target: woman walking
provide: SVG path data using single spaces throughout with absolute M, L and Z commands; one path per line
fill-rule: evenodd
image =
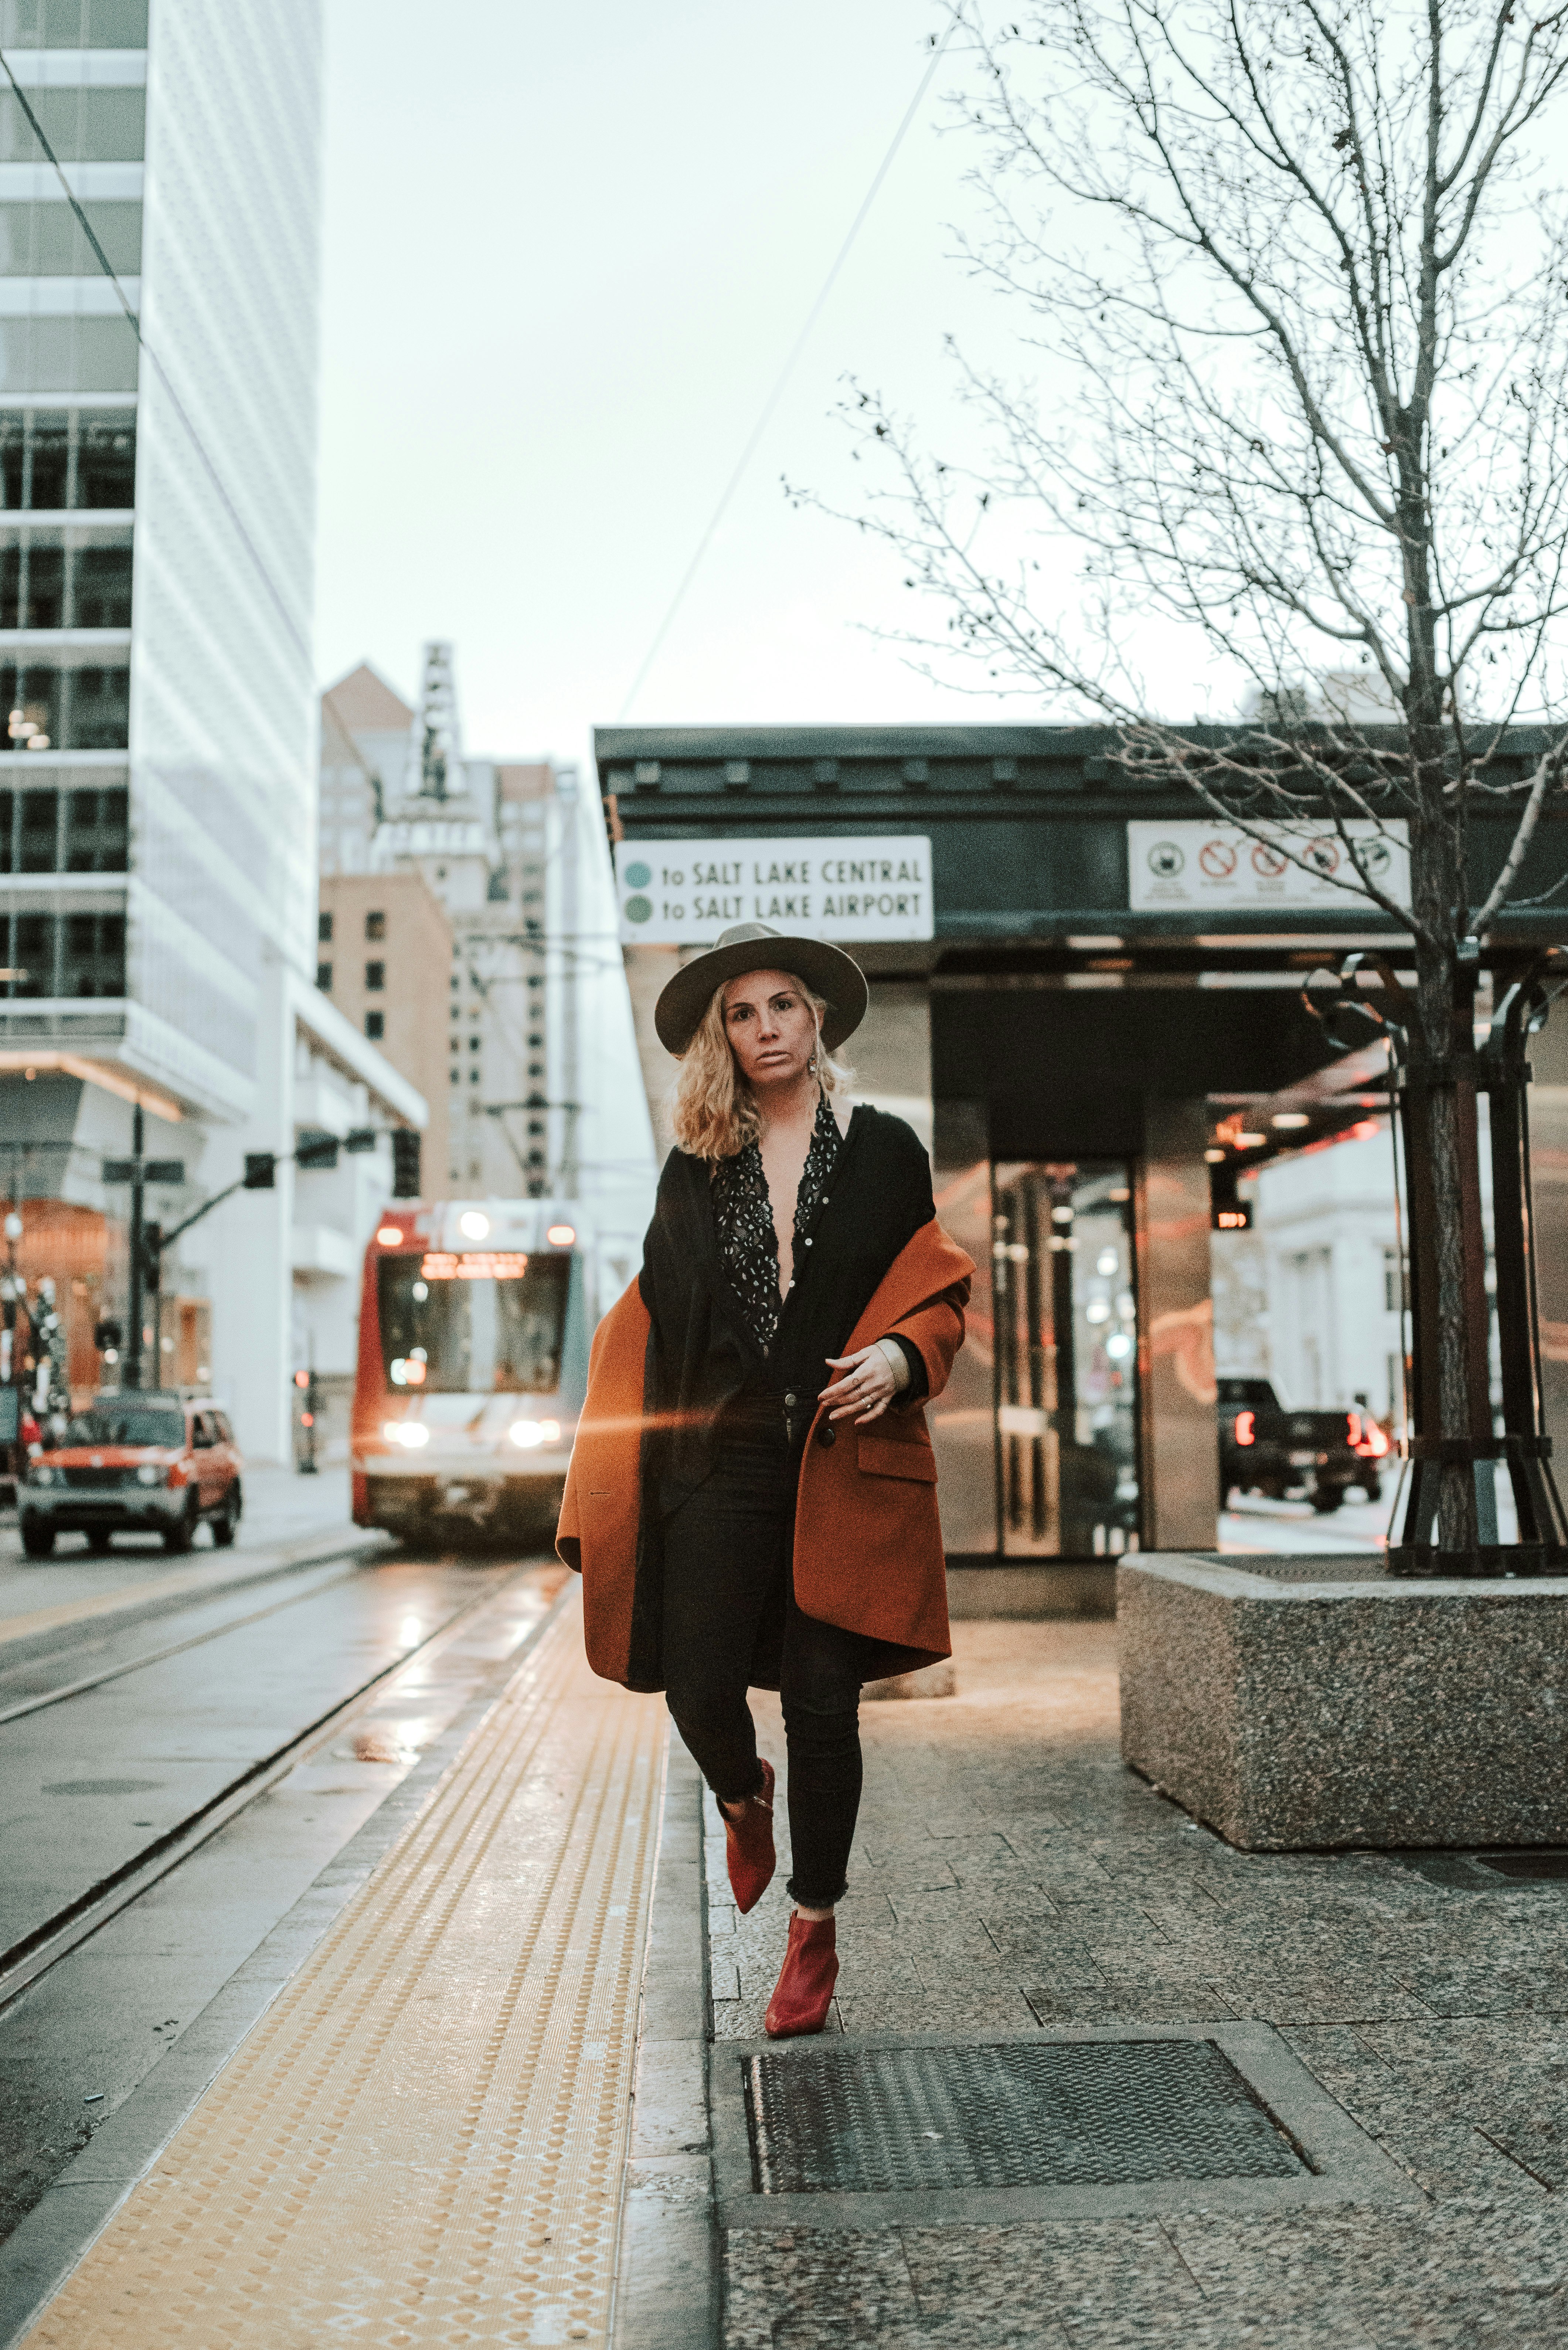
M 862 1105 L 848 1112 L 834 1053 L 865 1016 L 867 982 L 840 949 L 753 924 L 733 929 L 668 983 L 655 1011 L 659 1037 L 681 1060 L 673 1149 L 663 1170 L 640 1276 L 600 1324 L 559 1526 L 560 1555 L 583 1573 L 587 1653 L 594 1670 L 639 1690 L 664 1689 L 673 1720 L 726 1815 L 730 1884 L 741 1911 L 753 1908 L 774 1875 L 773 1768 L 757 1752 L 748 1688 L 777 1688 L 785 1721 L 794 1913 L 765 2028 L 774 2037 L 821 2030 L 837 1975 L 833 1910 L 843 1892 L 862 1783 L 857 1714 L 861 1683 L 950 1654 L 933 1457 L 920 1405 L 941 1389 L 961 1341 L 972 1264 L 936 1222 L 927 1154 L 907 1124 Z

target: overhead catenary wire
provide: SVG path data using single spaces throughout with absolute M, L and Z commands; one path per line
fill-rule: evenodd
M 954 18 L 933 42 L 931 55 L 913 97 L 884 155 L 803 326 L 776 378 L 739 459 L 726 484 L 618 713 L 618 723 L 625 723 L 701 567 L 709 547 L 746 472 L 927 92 L 954 27 Z
M 312 649 L 262 556 L 159 355 L 145 337 L 140 317 L 68 179 L 5 51 L 0 48 L 0 60 L 13 92 L 57 178 L 104 275 L 108 278 L 141 352 L 151 364 L 238 536 L 296 646 L 309 662 L 313 661 Z

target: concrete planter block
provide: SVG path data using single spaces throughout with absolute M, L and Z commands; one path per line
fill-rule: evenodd
M 1147 1554 L 1118 1567 L 1122 1754 L 1127 1764 L 1241 1849 L 1264 1851 L 1343 1847 L 1568 1846 L 1568 1578 L 1449 1582 L 1393 1579 L 1375 1557 L 1220 1563 L 1195 1555 Z

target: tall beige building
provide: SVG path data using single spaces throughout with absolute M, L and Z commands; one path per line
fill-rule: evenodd
M 338 896 L 352 877 L 357 910 L 362 876 L 416 882 L 440 902 L 450 928 L 444 985 L 430 991 L 441 1001 L 443 1079 L 421 1080 L 422 1091 L 444 1103 L 443 1139 L 428 1140 L 423 1188 L 448 1196 L 577 1196 L 582 1155 L 578 978 L 585 949 L 578 936 L 582 826 L 575 769 L 545 761 L 500 763 L 462 750 L 450 645 L 426 646 L 419 708 L 414 711 L 366 664 L 341 679 L 322 696 L 320 871 L 322 912 L 337 919 Z M 350 1009 L 342 987 L 369 955 L 357 939 L 347 962 L 335 934 L 331 962 L 333 1000 Z M 353 1017 L 372 1015 L 369 994 L 354 997 Z
M 431 1107 L 423 1141 L 426 1188 L 446 1177 L 449 1166 L 448 996 L 452 963 L 452 929 L 444 908 L 419 871 L 324 874 L 320 879 L 317 986 L 423 1096 Z

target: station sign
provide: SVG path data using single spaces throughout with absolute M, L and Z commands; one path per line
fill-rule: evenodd
M 724 929 L 753 921 L 842 943 L 931 939 L 935 931 L 929 837 L 901 835 L 865 837 L 638 840 L 618 842 L 615 853 L 621 939 L 627 943 L 712 945 Z
M 1316 910 L 1376 909 L 1362 887 L 1345 839 L 1334 827 L 1318 820 L 1241 826 L 1218 820 L 1137 821 L 1127 824 L 1129 907 L 1133 911 Z M 1408 828 L 1403 819 L 1385 822 L 1357 819 L 1344 827 L 1369 877 L 1392 901 L 1405 908 L 1410 904 Z

